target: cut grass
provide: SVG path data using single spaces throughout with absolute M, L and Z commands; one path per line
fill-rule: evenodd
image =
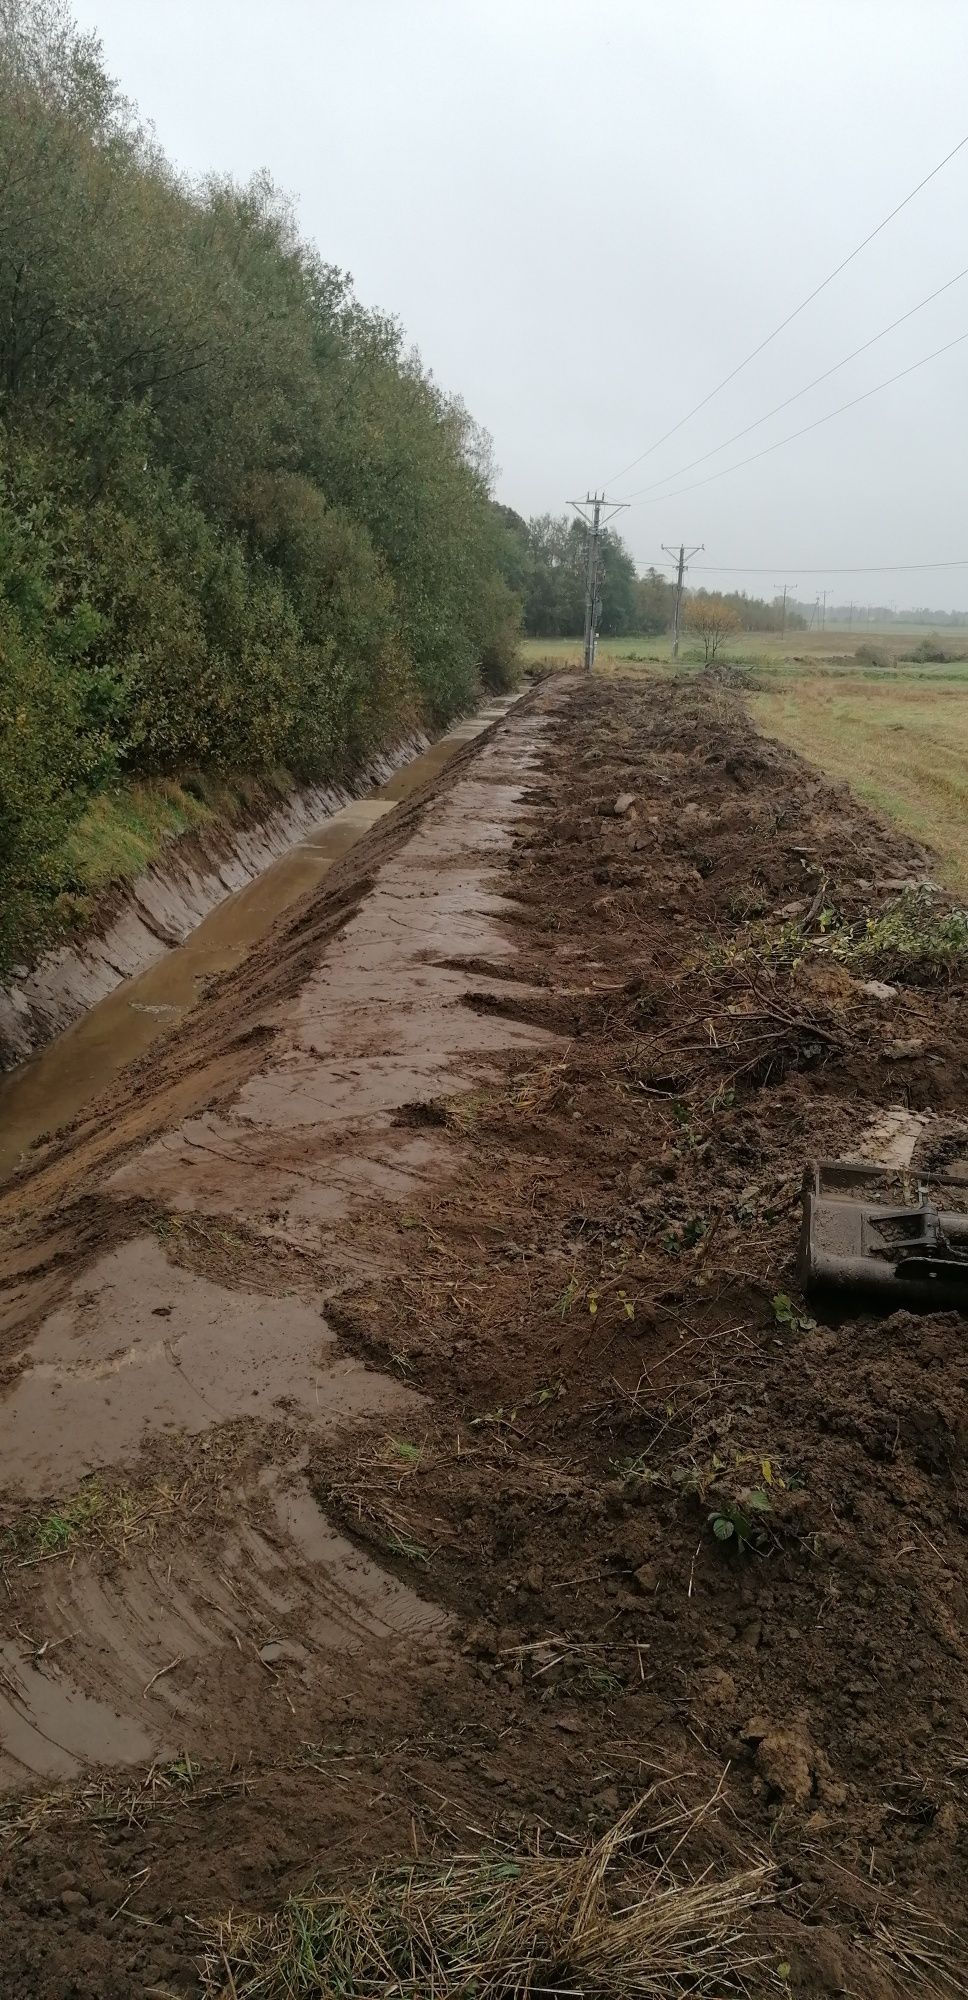
M 749 696 L 752 713 L 763 732 L 781 739 L 828 773 L 847 782 L 858 795 L 939 854 L 941 879 L 955 890 L 968 891 L 968 683 L 949 671 L 931 685 L 918 671 L 875 682 L 857 675 L 826 678 L 806 673 Z
M 751 1919 L 767 1902 L 768 1871 L 763 1867 L 676 1885 L 663 1867 L 629 1859 L 641 1808 L 635 1808 L 586 1852 L 561 1858 L 530 1854 L 461 1856 L 375 1871 L 367 1880 L 290 1897 L 276 1915 L 227 1917 L 214 1932 L 205 1961 L 208 2000 L 296 2000 L 296 1996 L 434 1996 L 434 2000 L 512 2000 L 512 1996 L 563 1993 L 612 2000 L 671 2000 L 674 1995 L 719 1995 L 742 1992 L 744 1971 L 762 1960 L 752 1940 Z M 680 1810 L 665 1825 L 688 1819 Z
M 83 1550 L 108 1549 L 117 1554 L 155 1540 L 162 1524 L 186 1529 L 199 1511 L 207 1509 L 209 1517 L 219 1492 L 223 1461 L 233 1462 L 232 1426 L 221 1440 L 221 1448 L 207 1449 L 197 1463 L 188 1462 L 180 1472 L 178 1484 L 159 1478 L 135 1488 L 104 1484 L 96 1474 L 84 1480 L 75 1491 L 44 1511 L 21 1515 L 0 1530 L 0 1576 L 6 1568 L 26 1568 Z
M 856 978 L 903 979 L 920 985 L 948 980 L 964 971 L 968 961 L 968 912 L 961 909 L 939 909 L 932 890 L 912 889 L 902 893 L 876 916 L 868 915 L 855 921 L 844 920 L 831 906 L 821 912 L 817 930 L 806 931 L 797 919 L 778 926 L 766 920 L 756 922 L 724 948 L 717 941 L 710 954 L 711 965 L 752 963 L 761 966 L 782 966 L 796 970 L 807 958 L 834 960 Z
M 968 892 L 968 660 L 879 668 L 857 664 L 852 655 L 867 634 L 829 631 L 790 634 L 782 648 L 777 633 L 745 633 L 730 645 L 722 661 L 752 668 L 756 683 L 748 698 L 751 711 L 763 733 L 780 739 L 833 777 L 847 781 L 858 796 L 939 855 L 938 878 L 955 891 Z M 601 675 L 653 676 L 671 671 L 692 674 L 701 666 L 701 656 L 686 644 L 674 669 L 669 638 L 663 637 L 600 640 L 595 671 Z M 525 662 L 581 667 L 581 645 L 574 639 L 524 641 L 522 651 Z M 905 642 L 895 627 L 883 642 L 896 654 Z M 914 645 L 925 634 L 912 631 L 907 643 Z M 954 648 L 959 635 L 950 632 L 944 640 Z

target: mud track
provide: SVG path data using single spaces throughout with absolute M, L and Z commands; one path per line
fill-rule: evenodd
M 761 1963 L 735 1991 L 885 1997 L 957 1992 L 966 1957 L 965 1502 L 968 1372 L 959 1318 L 813 1321 L 793 1279 L 801 1167 L 808 1156 L 912 1143 L 929 1178 L 967 1155 L 963 979 L 917 986 L 898 975 L 887 998 L 809 945 L 819 889 L 846 917 L 877 908 L 929 862 L 788 753 L 755 737 L 737 696 L 717 685 L 547 682 L 423 794 L 397 811 L 153 1052 L 1 1194 L 3 1527 L 0 1644 L 4 1996 L 198 1995 L 205 1928 L 227 1908 L 269 1909 L 318 1871 L 498 1842 L 585 1840 L 654 1784 L 704 1812 L 676 1865 L 724 1870 L 763 1855 L 771 1872 L 756 1930 Z M 803 953 L 769 951 L 768 931 L 801 926 Z

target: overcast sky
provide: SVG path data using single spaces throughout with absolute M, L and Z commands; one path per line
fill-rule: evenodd
M 652 486 L 621 520 L 622 533 L 643 567 L 679 538 L 705 543 L 706 582 L 772 592 L 784 580 L 849 598 L 968 607 L 968 570 L 837 577 L 836 566 L 968 559 L 966 396 L 968 341 L 852 411 L 752 465 L 672 499 L 662 497 L 786 435 L 968 330 L 968 278 L 740 444 L 678 478 L 679 469 L 763 414 L 968 266 L 968 146 L 783 334 L 698 415 L 624 478 L 617 475 L 730 371 L 968 132 L 968 4 L 962 0 L 511 0 L 74 0 L 79 22 L 100 31 L 109 67 L 154 124 L 168 155 L 190 174 L 218 168 L 244 179 L 264 165 L 296 199 L 303 228 L 329 260 L 352 272 L 361 299 L 396 313 L 442 385 L 458 392 L 494 437 L 501 497 L 525 514 L 557 510 L 595 484 L 621 495 Z

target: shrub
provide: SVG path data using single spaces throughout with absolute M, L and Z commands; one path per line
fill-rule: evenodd
M 0 965 L 7 965 L 48 929 L 53 902 L 62 884 L 64 840 L 82 810 L 92 782 L 104 781 L 103 746 L 95 732 L 84 732 L 84 681 L 70 666 L 54 660 L 41 644 L 24 633 L 12 608 L 0 601 Z
M 911 651 L 908 657 L 913 663 L 945 663 L 950 657 L 937 633 L 931 633 Z

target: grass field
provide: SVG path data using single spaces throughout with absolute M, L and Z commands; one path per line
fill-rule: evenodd
M 913 628 L 906 634 L 894 627 L 890 632 L 850 633 L 829 628 L 825 631 L 794 632 L 782 643 L 777 632 L 743 633 L 723 648 L 722 659 L 767 671 L 792 672 L 804 666 L 857 673 L 870 672 L 879 678 L 885 669 L 865 667 L 855 659 L 857 646 L 870 642 L 898 658 L 926 636 L 922 628 Z M 667 634 L 656 637 L 633 636 L 620 639 L 600 639 L 596 663 L 605 670 L 617 663 L 663 664 L 671 662 L 671 639 Z M 522 657 L 527 665 L 546 658 L 559 665 L 581 664 L 582 640 L 568 639 L 528 639 L 522 642 Z M 933 678 L 953 672 L 968 677 L 968 629 L 944 634 L 941 642 L 954 654 L 963 648 L 965 659 L 921 666 L 905 663 L 904 674 Z M 680 664 L 684 667 L 702 664 L 702 647 L 685 636 L 680 647 Z
M 726 659 L 750 667 L 758 685 L 747 697 L 757 727 L 785 742 L 833 776 L 850 783 L 856 794 L 937 853 L 936 877 L 958 893 L 968 895 L 968 659 L 933 665 L 880 668 L 859 665 L 848 651 L 849 634 L 793 633 L 781 653 L 777 634 L 745 634 L 728 648 Z M 639 638 L 599 642 L 596 672 L 659 674 L 671 667 L 670 641 Z M 524 659 L 581 665 L 580 641 L 526 641 Z M 683 646 L 677 671 L 694 672 L 702 659 L 694 647 Z M 897 630 L 883 637 L 883 644 L 898 646 Z M 958 635 L 951 633 L 945 639 L 954 648 Z
M 755 720 L 764 733 L 780 738 L 832 775 L 849 782 L 857 794 L 938 853 L 937 875 L 959 893 L 968 891 L 968 665 L 957 675 L 950 669 L 941 684 L 927 684 L 922 676 L 894 671 L 877 682 L 857 675 L 821 675 L 804 670 L 748 697 Z

